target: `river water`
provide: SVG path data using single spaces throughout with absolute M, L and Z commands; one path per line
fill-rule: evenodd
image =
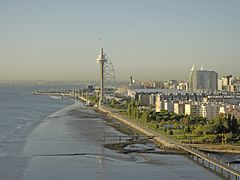
M 0 180 L 20 180 L 24 179 L 29 180 L 64 180 L 66 179 L 77 180 L 81 179 L 86 180 L 119 180 L 124 179 L 128 180 L 163 179 L 221 179 L 219 177 L 193 162 L 183 155 L 172 155 L 148 153 L 134 153 L 124 154 L 104 147 L 104 144 L 116 142 L 118 139 L 103 139 L 102 135 L 113 137 L 122 134 L 111 126 L 104 116 L 95 112 L 91 109 L 85 107 L 79 102 L 68 99 L 59 99 L 46 96 L 36 96 L 32 95 L 32 90 L 55 88 L 67 88 L 63 86 L 0 85 Z

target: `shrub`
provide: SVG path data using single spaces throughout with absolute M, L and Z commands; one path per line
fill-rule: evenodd
M 170 129 L 168 130 L 167 131 L 168 136 L 169 135 L 173 135 L 173 131 Z

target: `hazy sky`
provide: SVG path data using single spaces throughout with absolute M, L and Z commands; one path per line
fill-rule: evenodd
M 0 80 L 93 80 L 98 79 L 98 65 L 96 61 L 100 45 L 98 37 L 103 36 L 102 45 L 113 63 L 119 80 L 127 80 L 131 73 L 135 78 L 144 80 L 151 79 L 155 80 L 166 79 L 188 79 L 190 69 L 193 64 L 199 68 L 203 66 L 207 69 L 215 70 L 221 75 L 227 74 L 240 75 L 240 0 L 94 0 L 9 0 L 0 0 Z

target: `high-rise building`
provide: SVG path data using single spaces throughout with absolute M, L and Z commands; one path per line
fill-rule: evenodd
M 184 102 L 175 102 L 174 105 L 174 113 L 177 114 L 184 114 L 185 112 L 185 106 Z
M 191 92 L 213 92 L 217 90 L 218 86 L 218 74 L 214 71 L 205 70 L 202 68 L 199 70 L 195 70 L 194 65 L 191 70 L 189 81 L 189 88 Z
M 240 77 L 236 77 L 235 79 L 234 90 L 236 92 L 240 92 Z
M 199 114 L 199 104 L 196 102 L 193 102 L 185 104 L 185 115 L 198 116 Z
M 156 112 L 159 112 L 164 109 L 164 102 L 159 93 L 156 97 L 155 108 L 156 108 Z
M 131 76 L 130 75 L 129 86 L 132 86 L 133 82 L 133 77 Z
M 200 111 L 199 115 L 203 117 L 206 117 L 207 119 L 211 119 L 219 114 L 220 108 L 220 103 L 215 103 L 207 102 L 209 103 L 205 103 L 200 106 Z
M 150 95 L 142 93 L 138 95 L 138 99 L 137 100 L 140 106 L 149 106 L 149 101 L 150 103 L 149 98 Z
M 222 91 L 223 89 L 223 80 L 222 79 L 218 79 L 218 91 Z
M 233 92 L 234 90 L 233 79 L 232 75 L 227 75 L 229 76 L 224 76 L 221 78 L 222 82 L 222 90 L 225 91 L 229 91 Z
M 174 112 L 174 103 L 172 101 L 164 100 L 164 110 L 168 111 L 169 112 Z
M 149 96 L 149 105 L 155 106 L 156 102 L 156 95 L 152 94 Z

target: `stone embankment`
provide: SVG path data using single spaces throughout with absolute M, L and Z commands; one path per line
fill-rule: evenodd
M 107 114 L 108 116 L 118 120 L 123 123 L 136 130 L 144 134 L 144 135 L 153 137 L 152 139 L 158 144 L 164 146 L 165 148 L 174 149 L 178 149 L 179 151 L 178 145 L 177 147 L 176 143 L 162 135 L 147 128 L 142 125 L 135 122 L 134 121 L 120 115 L 116 113 L 115 113 L 108 109 L 104 107 L 99 107 L 98 110 Z

